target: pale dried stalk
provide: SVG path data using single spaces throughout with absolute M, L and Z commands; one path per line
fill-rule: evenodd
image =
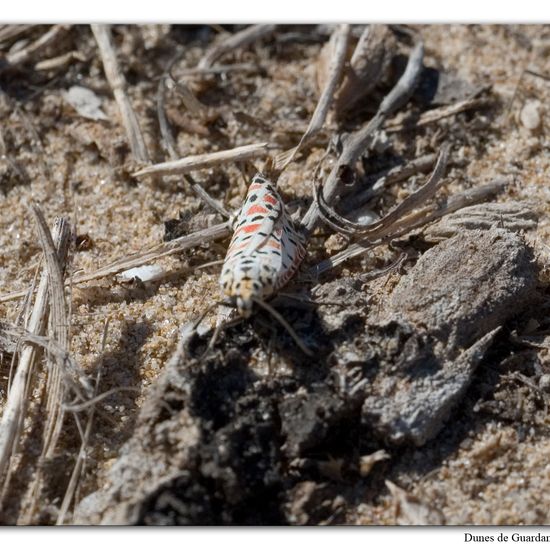
M 347 50 L 350 33 L 350 25 L 343 24 L 338 26 L 330 38 L 329 47 L 331 51 L 331 56 L 327 79 L 324 88 L 310 122 L 298 145 L 292 149 L 278 156 L 275 160 L 275 170 L 282 170 L 290 163 L 305 144 L 321 130 L 325 121 L 337 88 L 340 84 L 346 57 Z
M 37 53 L 43 51 L 44 48 L 51 45 L 63 35 L 71 26 L 69 25 L 54 25 L 44 34 L 39 38 L 21 50 L 11 53 L 6 56 L 6 60 L 10 66 L 15 66 L 23 64 L 30 60 Z
M 350 65 L 346 72 L 342 85 L 338 91 L 334 107 L 337 114 L 341 115 L 352 108 L 362 98 L 368 95 L 378 83 L 388 68 L 392 58 L 394 49 L 389 28 L 385 25 L 368 25 L 359 39 L 350 61 Z
M 131 268 L 138 267 L 165 256 L 177 253 L 187 249 L 229 236 L 231 232 L 231 226 L 230 222 L 225 222 L 196 232 L 190 235 L 186 235 L 178 238 L 171 241 L 159 244 L 145 251 L 139 252 L 118 260 L 109 265 L 90 273 L 80 275 L 73 278 L 73 284 L 78 284 L 92 280 L 114 275 Z
M 69 64 L 74 60 L 85 61 L 85 57 L 77 51 L 75 50 L 66 53 L 49 59 L 43 60 L 35 64 L 34 69 L 38 71 L 44 71 L 56 69 L 63 67 Z
M 65 348 L 61 348 L 59 344 L 47 336 L 39 336 L 30 332 L 27 330 L 14 324 L 0 324 L 0 341 L 2 348 L 11 353 L 15 352 L 18 346 L 22 344 L 28 344 L 43 349 L 43 351 L 54 358 L 56 362 L 63 365 L 62 371 L 64 383 L 70 387 L 81 400 L 90 398 L 91 386 L 86 376 Z
M 173 136 L 169 123 L 167 119 L 164 107 L 164 96 L 166 85 L 166 76 L 163 76 L 159 81 L 157 92 L 157 115 L 159 127 L 165 148 L 171 160 L 176 161 L 179 155 L 176 141 Z M 215 199 L 208 194 L 201 185 L 196 182 L 188 175 L 186 178 L 192 189 L 203 201 L 224 217 L 229 218 L 230 214 L 223 206 L 220 202 Z
M 0 31 L 0 44 L 6 41 L 16 39 L 20 36 L 25 34 L 35 26 L 30 24 L 19 24 L 15 25 L 3 25 Z
M 412 51 L 403 75 L 382 102 L 376 114 L 367 125 L 350 135 L 343 145 L 343 151 L 328 177 L 323 187 L 324 199 L 330 204 L 339 192 L 341 186 L 340 175 L 343 169 L 353 168 L 360 155 L 370 144 L 375 134 L 382 126 L 386 119 L 409 99 L 413 92 L 422 68 L 423 54 L 423 43 L 418 41 Z M 318 206 L 314 201 L 302 220 L 306 233 L 311 233 L 320 220 L 320 214 Z
M 18 433 L 21 428 L 27 402 L 27 388 L 29 379 L 40 353 L 34 345 L 25 345 L 22 349 L 17 370 L 13 378 L 12 384 L 8 395 L 0 424 L 0 477 L 5 475 Z M 46 266 L 42 273 L 35 301 L 27 329 L 31 333 L 39 336 L 44 335 L 47 325 L 49 309 L 48 295 L 50 288 L 50 276 Z M 64 256 L 63 250 L 68 246 L 70 230 L 66 220 L 60 219 L 55 223 L 52 237 L 55 247 L 59 254 Z
M 58 255 L 43 215 L 36 205 L 31 205 L 31 209 L 37 228 L 49 276 L 50 310 L 50 326 L 49 335 L 52 341 L 56 342 L 59 347 L 68 351 L 69 345 L 69 322 L 65 300 L 64 289 L 64 267 L 68 250 L 68 243 L 62 250 L 63 255 Z M 63 415 L 60 406 L 63 400 L 63 393 L 61 383 L 64 364 L 55 360 L 51 366 L 47 389 L 48 397 L 47 407 L 48 415 L 45 432 L 44 450 L 49 458 L 58 437 Z
M 169 72 L 170 81 L 175 85 L 180 94 L 182 101 L 189 112 L 196 116 L 201 120 L 205 120 L 207 121 L 216 119 L 219 113 L 217 109 L 211 108 L 199 101 L 195 95 L 186 84 L 175 79 L 171 72 Z
M 250 26 L 243 30 L 232 35 L 218 43 L 208 50 L 198 63 L 197 68 L 202 69 L 209 68 L 217 59 L 233 50 L 247 45 L 274 32 L 276 25 L 272 24 L 260 24 Z
M 229 162 L 239 162 L 263 156 L 265 156 L 268 150 L 268 143 L 264 142 L 237 147 L 229 150 L 206 154 L 189 156 L 184 158 L 173 161 L 169 161 L 153 165 L 142 169 L 134 173 L 133 176 L 137 177 L 149 175 L 162 175 L 183 174 L 191 171 L 209 168 Z
M 166 256 L 178 253 L 184 250 L 210 242 L 228 237 L 231 233 L 231 223 L 229 221 L 207 228 L 203 229 L 189 235 L 186 235 L 165 243 L 161 243 L 146 250 L 138 252 L 117 260 L 92 272 L 83 274 L 73 277 L 72 284 L 80 284 L 88 281 L 110 276 L 115 275 L 128 269 L 141 266 Z M 28 290 L 16 291 L 0 297 L 0 303 L 9 301 L 23 297 L 27 295 Z
M 482 108 L 491 105 L 491 100 L 482 98 L 470 98 L 465 100 L 459 101 L 454 104 L 430 110 L 421 114 L 417 120 L 410 123 L 406 121 L 401 123 L 394 124 L 390 123 L 384 127 L 384 130 L 391 132 L 397 132 L 407 128 L 415 128 L 425 126 L 432 123 L 467 110 Z
M 406 234 L 417 228 L 422 227 L 447 215 L 467 206 L 481 202 L 502 191 L 509 182 L 504 178 L 497 178 L 493 181 L 482 186 L 462 192 L 449 198 L 446 204 L 438 207 L 434 206 L 413 214 L 399 221 L 398 225 L 394 226 L 391 231 L 378 236 L 376 241 L 365 240 L 351 245 L 346 249 L 323 261 L 311 268 L 308 273 L 311 277 L 316 277 L 352 258 L 360 255 L 374 248 Z
M 365 225 L 352 222 L 342 217 L 324 202 L 320 187 L 315 188 L 315 201 L 318 205 L 323 220 L 338 231 L 353 235 L 367 236 L 372 239 L 380 238 L 388 229 L 392 228 L 414 209 L 431 199 L 442 183 L 442 178 L 446 167 L 450 148 L 445 144 L 442 148 L 433 171 L 427 182 L 409 196 L 381 219 Z M 332 222 L 331 218 L 337 222 Z
M 47 357 L 48 369 L 48 376 L 46 390 L 47 397 L 45 414 L 46 420 L 43 435 L 42 449 L 38 462 L 37 470 L 28 493 L 29 503 L 26 507 L 25 515 L 20 522 L 24 524 L 31 524 L 41 494 L 44 481 L 43 465 L 45 460 L 52 457 L 60 432 L 64 416 L 64 412 L 61 405 L 65 399 L 65 388 L 62 383 L 64 378 L 65 361 L 58 359 L 59 355 L 51 357 L 48 353 Z M 68 352 L 69 342 L 69 325 L 64 293 L 64 270 L 62 266 L 65 262 L 68 249 L 68 242 L 62 251 L 64 257 L 58 256 L 44 217 L 39 208 L 34 204 L 29 208 L 34 219 L 43 251 L 49 278 L 50 314 L 49 331 L 49 337 L 60 349 Z
M 226 65 L 219 65 L 208 67 L 197 67 L 180 69 L 178 72 L 178 76 L 191 76 L 213 74 L 221 74 L 229 72 L 258 72 L 258 65 L 250 63 L 236 63 L 238 64 Z
M 110 26 L 104 25 L 92 24 L 91 28 L 99 48 L 100 55 L 102 60 L 106 77 L 109 84 L 112 90 L 120 111 L 123 123 L 133 156 L 138 162 L 149 162 L 149 157 L 143 136 L 141 132 L 138 120 L 126 92 L 127 84 L 125 79 L 121 72 L 112 42 L 111 35 Z

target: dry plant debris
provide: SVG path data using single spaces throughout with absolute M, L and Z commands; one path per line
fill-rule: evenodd
M 0 187 L 2 204 L 0 230 L 0 524 L 369 524 L 548 523 L 548 313 L 549 161 L 547 131 L 549 29 L 543 26 L 341 25 L 102 25 L 0 25 Z M 247 189 L 256 171 L 272 179 L 308 250 L 297 275 L 266 304 L 244 320 L 219 302 L 219 270 Z

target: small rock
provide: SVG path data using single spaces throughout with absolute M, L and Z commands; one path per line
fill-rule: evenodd
M 520 113 L 520 120 L 522 125 L 526 128 L 531 131 L 535 131 L 540 127 L 541 123 L 541 105 L 540 101 L 536 100 L 532 100 L 525 103 Z

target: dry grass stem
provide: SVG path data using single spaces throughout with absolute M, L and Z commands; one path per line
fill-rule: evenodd
M 12 67 L 24 64 L 33 58 L 35 54 L 43 51 L 46 47 L 50 46 L 60 38 L 70 29 L 70 25 L 54 25 L 38 39 L 32 42 L 24 48 L 10 54 L 6 55 L 6 61 Z
M 158 244 L 146 250 L 135 253 L 119 259 L 92 272 L 82 274 L 74 276 L 72 280 L 72 284 L 79 284 L 109 276 L 113 276 L 126 270 L 144 265 L 166 256 L 178 253 L 184 250 L 210 242 L 228 237 L 231 232 L 231 223 L 229 221 L 183 236 L 168 242 Z M 0 297 L 0 303 L 24 297 L 28 292 L 28 290 L 11 292 Z
M 7 398 L 0 424 L 0 476 L 4 476 L 19 432 L 22 427 L 22 422 L 26 408 L 28 387 L 29 380 L 40 354 L 35 345 L 23 345 L 16 371 Z M 38 336 L 44 335 L 47 327 L 49 310 L 49 295 L 52 275 L 48 271 L 47 262 L 41 276 L 36 297 L 29 322 L 26 328 L 29 332 Z M 68 223 L 63 219 L 57 219 L 54 227 L 52 241 L 60 258 L 64 258 L 68 247 L 70 232 Z M 50 253 L 45 251 L 46 256 Z
M 432 168 L 436 159 L 436 154 L 428 154 L 408 162 L 366 177 L 362 185 L 365 189 L 354 193 L 353 189 L 348 196 L 339 203 L 340 208 L 342 212 L 353 215 L 354 210 L 357 209 L 358 205 L 363 205 L 375 197 L 379 196 L 389 186 L 406 180 L 410 177 L 419 173 L 426 173 Z
M 139 123 L 126 92 L 127 84 L 118 63 L 111 36 L 110 26 L 93 24 L 91 28 L 99 48 L 100 55 L 103 63 L 105 74 L 119 108 L 132 153 L 136 161 L 145 163 L 149 161 L 149 156 Z
M 23 24 L 19 24 L 17 25 L 2 25 L 0 29 L 0 44 L 1 44 L 7 41 L 14 40 L 28 33 L 32 29 L 37 25 Z
M 353 108 L 357 101 L 368 95 L 377 85 L 389 67 L 394 51 L 391 30 L 385 25 L 368 25 L 361 35 L 353 53 L 342 84 L 337 94 L 334 107 L 337 114 L 341 115 Z
M 85 57 L 81 53 L 77 51 L 71 51 L 66 53 L 49 59 L 43 60 L 35 64 L 34 69 L 38 71 L 45 71 L 57 69 L 62 68 L 66 66 L 75 60 L 81 61 L 85 61 Z
M 242 146 L 227 150 L 201 155 L 194 155 L 173 161 L 169 161 L 157 164 L 141 169 L 133 174 L 134 178 L 149 175 L 166 175 L 181 174 L 196 170 L 204 169 L 208 168 L 229 162 L 239 162 L 265 156 L 268 150 L 268 142 L 263 142 Z

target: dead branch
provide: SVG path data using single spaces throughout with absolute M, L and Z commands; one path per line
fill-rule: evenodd
M 123 123 L 133 156 L 137 161 L 145 163 L 150 161 L 145 142 L 141 132 L 138 120 L 126 92 L 127 84 L 125 79 L 120 69 L 112 41 L 110 26 L 104 25 L 92 24 L 91 28 L 99 48 L 100 55 L 102 60 L 106 77 L 109 84 L 112 90 L 120 111 Z
M 314 200 L 318 205 L 321 216 L 324 221 L 337 231 L 354 236 L 361 235 L 376 238 L 395 224 L 414 209 L 431 199 L 441 184 L 443 175 L 447 164 L 449 152 L 449 146 L 445 144 L 442 148 L 433 171 L 427 182 L 382 218 L 366 225 L 352 222 L 342 217 L 324 201 L 321 186 L 315 186 Z
M 397 132 L 406 129 L 412 129 L 421 127 L 464 111 L 486 107 L 492 104 L 492 100 L 485 98 L 470 98 L 465 100 L 459 101 L 454 104 L 430 110 L 421 114 L 416 121 L 409 122 L 405 121 L 401 123 L 392 124 L 391 122 L 383 128 L 389 132 Z
M 225 222 L 167 242 L 159 244 L 145 251 L 133 254 L 112 263 L 93 272 L 76 276 L 73 279 L 73 283 L 77 284 L 104 277 L 113 275 L 134 267 L 138 267 L 165 256 L 171 255 L 193 247 L 201 245 L 216 240 L 225 238 L 231 234 L 231 226 L 230 222 Z
M 271 24 L 261 24 L 257 25 L 252 25 L 243 30 L 232 35 L 211 47 L 201 59 L 198 64 L 198 68 L 202 69 L 211 67 L 217 59 L 235 49 L 243 47 L 260 39 L 272 33 L 275 29 L 277 25 Z
M 72 284 L 78 284 L 118 274 L 127 270 L 145 265 L 163 257 L 177 253 L 190 248 L 228 237 L 231 233 L 231 222 L 228 221 L 167 242 L 156 245 L 144 251 L 137 252 L 113 262 L 92 272 L 83 274 L 73 277 Z M 0 296 L 0 303 L 10 301 L 24 297 L 29 293 L 29 289 L 20 291 L 16 291 Z M 189 272 L 186 268 L 182 273 Z M 207 267 L 203 265 L 198 267 Z
M 183 174 L 190 171 L 209 168 L 229 162 L 238 162 L 264 156 L 268 150 L 268 143 L 264 142 L 237 147 L 233 149 L 211 153 L 186 157 L 182 159 L 160 163 L 141 169 L 133 174 L 134 178 L 149 175 L 162 175 Z
M 275 170 L 282 171 L 295 157 L 298 152 L 306 145 L 308 141 L 320 131 L 324 123 L 338 86 L 340 84 L 345 61 L 350 33 L 350 25 L 344 24 L 338 26 L 330 38 L 329 47 L 331 51 L 330 62 L 327 79 L 324 88 L 310 122 L 305 132 L 297 146 L 290 150 L 278 156 L 275 160 Z
M 0 30 L 0 44 L 5 42 L 14 40 L 28 33 L 32 29 L 37 26 L 30 24 L 18 24 L 16 25 L 2 25 L 2 28 Z
M 423 43 L 419 40 L 414 47 L 403 75 L 382 102 L 376 114 L 367 125 L 349 136 L 344 143 L 342 154 L 335 164 L 324 185 L 323 192 L 325 200 L 330 204 L 339 192 L 341 185 L 340 176 L 343 170 L 354 166 L 360 155 L 369 145 L 375 134 L 382 126 L 387 118 L 409 99 L 413 92 L 422 68 L 423 52 Z M 320 219 L 320 213 L 317 205 L 314 201 L 301 222 L 306 233 L 313 231 Z
M 340 208 L 343 213 L 352 213 L 359 205 L 363 205 L 368 201 L 381 194 L 389 186 L 406 180 L 413 175 L 420 173 L 426 173 L 433 165 L 436 159 L 436 155 L 432 153 L 423 156 L 408 162 L 366 177 L 363 185 L 365 189 L 357 193 L 350 192 L 350 195 L 340 202 Z
M 355 257 L 408 233 L 415 229 L 424 226 L 464 207 L 484 201 L 503 191 L 510 181 L 505 178 L 497 178 L 490 183 L 459 193 L 448 199 L 446 203 L 421 212 L 400 221 L 399 225 L 394 227 L 390 234 L 378 236 L 377 240 L 365 240 L 352 244 L 346 249 L 319 263 L 308 271 L 308 275 L 315 277 L 341 264 L 351 258 Z
M 45 71 L 52 70 L 64 67 L 68 65 L 73 61 L 80 61 L 82 62 L 86 60 L 84 56 L 78 51 L 74 50 L 52 58 L 43 60 L 35 64 L 34 69 L 38 71 Z

